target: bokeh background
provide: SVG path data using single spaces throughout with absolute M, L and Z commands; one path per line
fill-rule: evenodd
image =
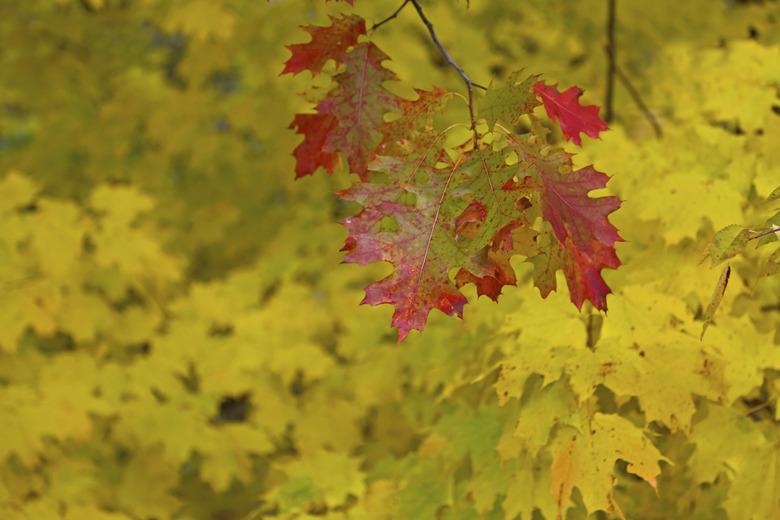
M 471 297 L 464 322 L 434 314 L 426 331 L 397 346 L 388 308 L 361 308 L 362 287 L 388 271 L 388 266 L 357 267 L 340 264 L 344 231 L 336 222 L 354 210 L 331 195 L 350 181 L 346 171 L 294 181 L 292 151 L 299 139 L 287 128 L 295 112 L 311 109 L 302 93 L 313 85 L 307 74 L 279 77 L 289 44 L 309 38 L 298 26 L 327 23 L 327 14 L 351 10 L 346 3 L 317 0 L 0 0 L 0 518 L 42 520 L 321 518 L 555 518 L 558 508 L 548 491 L 556 425 L 568 411 L 585 407 L 622 415 L 643 430 L 672 464 L 663 463 L 658 493 L 616 466 L 615 498 L 629 518 L 780 518 L 780 476 L 778 411 L 780 322 L 778 277 L 762 277 L 768 249 L 753 249 L 736 260 L 729 290 L 705 343 L 698 342 L 702 316 L 719 273 L 701 260 L 715 231 L 727 225 L 780 224 L 768 196 L 780 183 L 780 13 L 777 1 L 618 1 L 617 61 L 663 129 L 659 139 L 627 88 L 617 82 L 613 130 L 585 146 L 578 159 L 614 176 L 609 189 L 627 201 L 612 219 L 627 240 L 618 251 L 626 266 L 606 276 L 614 289 L 609 317 L 577 312 L 562 293 L 542 301 L 521 265 L 519 288 L 508 290 L 498 305 Z M 506 0 L 429 0 L 426 7 L 448 49 L 478 82 L 498 82 L 516 68 L 585 89 L 587 103 L 604 103 L 606 1 Z M 598 343 L 626 350 L 639 343 L 659 355 L 631 384 L 600 379 L 575 391 L 554 386 L 561 409 L 544 406 L 538 363 L 529 358 L 528 380 L 515 382 L 513 403 L 500 407 L 493 387 L 502 361 L 563 346 L 585 356 Z M 409 86 L 463 89 L 410 9 L 370 36 L 393 60 L 388 64 Z M 547 409 L 534 451 L 512 436 L 519 412 Z M 706 351 L 720 369 L 718 382 L 692 383 L 695 369 L 677 362 L 693 349 Z M 356 0 L 355 10 L 371 23 L 391 13 L 401 1 Z M 566 518 L 585 518 L 587 504 L 577 491 Z M 548 382 L 577 376 L 575 364 L 547 373 Z

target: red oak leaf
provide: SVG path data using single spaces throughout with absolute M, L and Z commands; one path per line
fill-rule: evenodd
M 588 196 L 589 191 L 605 187 L 609 177 L 589 166 L 568 174 L 561 174 L 556 171 L 543 172 L 541 176 L 542 182 L 542 216 L 550 224 L 563 252 L 563 268 L 572 301 L 579 309 L 586 298 L 598 309 L 607 310 L 606 295 L 611 292 L 599 272 L 604 268 L 617 268 L 620 264 L 614 246 L 615 242 L 622 240 L 616 229 L 608 220 L 608 215 L 620 207 L 620 200 L 613 196 L 593 198 Z
M 363 264 L 386 260 L 395 266 L 394 272 L 386 278 L 367 287 L 363 303 L 374 305 L 389 303 L 395 306 L 391 324 L 399 330 L 399 341 L 403 341 L 411 329 L 423 330 L 431 309 L 436 308 L 447 314 L 462 317 L 463 306 L 468 302 L 448 276 L 456 251 L 451 234 L 453 217 L 444 206 L 450 184 L 457 173 L 457 165 L 452 165 L 447 169 L 436 169 L 433 160 L 424 157 L 419 160 L 382 156 L 371 165 L 393 180 L 389 184 L 361 183 L 340 194 L 343 198 L 359 202 L 364 207 L 361 212 L 343 222 L 349 233 L 345 246 L 347 262 Z M 406 179 L 425 177 L 423 185 L 406 184 Z M 393 219 L 395 229 L 382 229 L 381 223 Z M 409 198 L 414 199 L 414 203 L 397 202 Z
M 563 268 L 572 301 L 579 309 L 585 299 L 590 300 L 597 309 L 606 309 L 606 295 L 610 292 L 600 273 L 603 268 L 617 268 L 620 264 L 614 246 L 615 242 L 622 240 L 616 229 L 608 220 L 608 215 L 620 207 L 620 200 L 613 196 L 594 198 L 589 197 L 589 191 L 605 187 L 609 177 L 589 166 L 570 173 L 560 173 L 571 169 L 571 155 L 559 149 L 549 153 L 542 153 L 542 144 L 528 138 L 510 137 L 510 145 L 527 167 L 527 176 L 520 182 L 520 186 L 531 186 L 536 190 L 541 210 L 541 216 L 549 225 L 553 235 L 546 233 L 539 237 L 540 255 L 530 260 L 535 266 L 535 281 L 544 297 L 555 288 L 555 271 Z
M 377 154 L 386 155 L 401 154 L 407 148 L 423 149 L 432 145 L 439 137 L 433 126 L 432 116 L 442 111 L 447 91 L 434 86 L 432 90 L 415 89 L 418 98 L 411 100 L 400 98 L 396 100 L 399 113 L 397 118 L 381 126 L 382 140 L 377 150 Z
M 367 165 L 383 138 L 384 117 L 386 113 L 398 110 L 399 99 L 383 87 L 384 82 L 397 79 L 395 75 L 381 64 L 388 57 L 371 42 L 357 44 L 338 57 L 343 69 L 334 78 L 336 85 L 316 107 L 316 114 L 297 114 L 291 126 L 306 137 L 293 153 L 296 158 L 296 178 L 311 174 L 321 165 L 331 174 L 340 154 L 344 154 L 350 170 L 365 179 L 368 173 Z
M 308 69 L 314 75 L 319 74 L 327 61 L 332 59 L 340 63 L 346 51 L 357 43 L 359 36 L 366 34 L 365 19 L 355 15 L 344 15 L 339 18 L 331 16 L 331 26 L 307 26 L 301 27 L 310 34 L 312 38 L 310 42 L 302 44 L 294 44 L 286 46 L 293 53 L 285 64 L 284 69 L 281 74 L 289 73 L 296 74 Z
M 318 113 L 331 114 L 339 124 L 328 133 L 324 147 L 328 153 L 342 152 L 346 157 L 350 170 L 365 179 L 368 173 L 368 163 L 382 138 L 381 129 L 384 123 L 384 114 L 397 110 L 398 98 L 384 88 L 384 82 L 396 79 L 396 75 L 383 66 L 382 62 L 388 59 L 387 55 L 371 42 L 358 44 L 342 58 L 346 69 L 334 78 L 338 86 L 317 107 Z
M 556 85 L 548 86 L 541 81 L 534 84 L 533 90 L 542 100 L 548 117 L 553 121 L 557 121 L 561 127 L 564 137 L 579 145 L 581 143 L 580 134 L 582 132 L 594 138 L 598 137 L 599 132 L 606 130 L 608 125 L 598 116 L 598 106 L 594 105 L 581 106 L 579 102 L 579 98 L 583 92 L 580 88 L 573 86 L 561 93 L 557 90 Z
M 319 166 L 323 166 L 330 175 L 338 161 L 338 153 L 325 151 L 325 143 L 328 136 L 339 122 L 330 114 L 325 114 L 296 114 L 289 128 L 296 128 L 296 133 L 304 135 L 304 139 L 295 149 L 293 154 L 296 159 L 296 179 L 314 173 Z
M 516 275 L 510 263 L 511 257 L 520 254 L 527 256 L 533 256 L 538 253 L 535 241 L 537 232 L 531 228 L 527 221 L 516 220 L 507 224 L 496 233 L 492 239 L 490 246 L 482 249 L 475 256 L 469 270 L 461 268 L 456 275 L 456 285 L 461 287 L 468 283 L 474 284 L 480 296 L 485 295 L 496 302 L 504 286 L 516 284 Z

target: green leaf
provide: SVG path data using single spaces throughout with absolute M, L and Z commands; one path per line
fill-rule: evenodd
M 290 489 L 286 486 L 298 486 L 298 483 L 309 482 L 314 483 L 305 489 L 314 490 L 313 494 L 330 508 L 345 503 L 349 495 L 361 496 L 365 489 L 365 476 L 359 467 L 361 462 L 357 459 L 343 454 L 322 451 L 301 460 L 295 460 L 286 464 L 282 468 L 291 481 L 281 489 Z M 310 491 L 308 499 L 312 498 Z
M 712 323 L 715 313 L 721 302 L 726 290 L 729 280 L 731 272 L 731 268 L 728 263 L 721 273 L 714 289 L 708 305 L 703 316 L 704 321 L 701 332 L 700 339 L 704 339 L 703 338 L 708 326 Z
M 734 224 L 726 227 L 716 233 L 708 253 L 711 259 L 711 264 L 713 267 L 725 260 L 732 258 L 742 252 L 750 239 L 750 230 L 745 229 L 738 225 Z
M 497 87 L 490 86 L 487 92 L 479 101 L 478 115 L 485 118 L 491 130 L 499 122 L 509 129 L 519 121 L 521 116 L 532 112 L 540 103 L 531 88 L 538 79 L 538 75 L 529 76 L 520 81 L 524 74 L 522 70 L 514 71 Z

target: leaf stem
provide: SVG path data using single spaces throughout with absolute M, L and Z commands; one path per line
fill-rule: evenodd
M 487 90 L 487 88 L 471 80 L 464 70 L 452 57 L 442 44 L 437 35 L 431 22 L 425 14 L 419 0 L 407 0 L 412 3 L 420 18 L 427 28 L 432 39 L 444 58 L 458 73 L 466 85 L 468 94 L 468 104 L 471 127 L 473 134 L 473 139 L 475 150 L 478 145 L 478 134 L 476 128 L 476 121 L 474 109 L 474 95 L 473 91 L 475 87 L 483 90 Z

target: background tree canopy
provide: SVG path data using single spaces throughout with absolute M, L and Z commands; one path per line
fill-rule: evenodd
M 505 289 L 498 306 L 472 292 L 463 322 L 432 313 L 425 331 L 397 345 L 388 308 L 359 306 L 365 285 L 388 273 L 389 267 L 340 265 L 345 229 L 336 223 L 356 208 L 331 194 L 349 184 L 345 168 L 295 181 L 292 151 L 300 140 L 288 127 L 294 114 L 312 109 L 296 92 L 329 85 L 333 62 L 319 75 L 278 76 L 290 54 L 284 45 L 307 40 L 299 25 L 328 25 L 328 14 L 354 11 L 373 24 L 395 11 L 401 0 L 356 0 L 354 4 L 317 0 L 0 0 L 0 518 L 46 520 L 325 518 L 330 519 L 613 518 L 780 519 L 780 282 L 776 235 L 728 250 L 740 229 L 780 225 L 780 7 L 776 1 L 661 0 L 617 3 L 616 61 L 663 132 L 660 138 L 629 87 L 617 81 L 611 130 L 585 144 L 575 159 L 614 176 L 606 190 L 625 201 L 611 219 L 626 241 L 617 245 L 623 267 L 604 273 L 611 288 L 608 314 L 573 307 L 564 293 L 540 299 L 528 264 L 518 265 L 518 287 Z M 488 85 L 521 68 L 554 83 L 584 87 L 586 103 L 603 104 L 606 86 L 606 0 L 470 0 L 429 0 L 423 3 L 444 44 L 475 80 Z M 386 64 L 410 87 L 464 90 L 460 79 L 445 62 L 410 9 L 370 35 L 393 59 Z M 730 283 L 702 341 L 700 335 L 724 257 L 732 258 Z

